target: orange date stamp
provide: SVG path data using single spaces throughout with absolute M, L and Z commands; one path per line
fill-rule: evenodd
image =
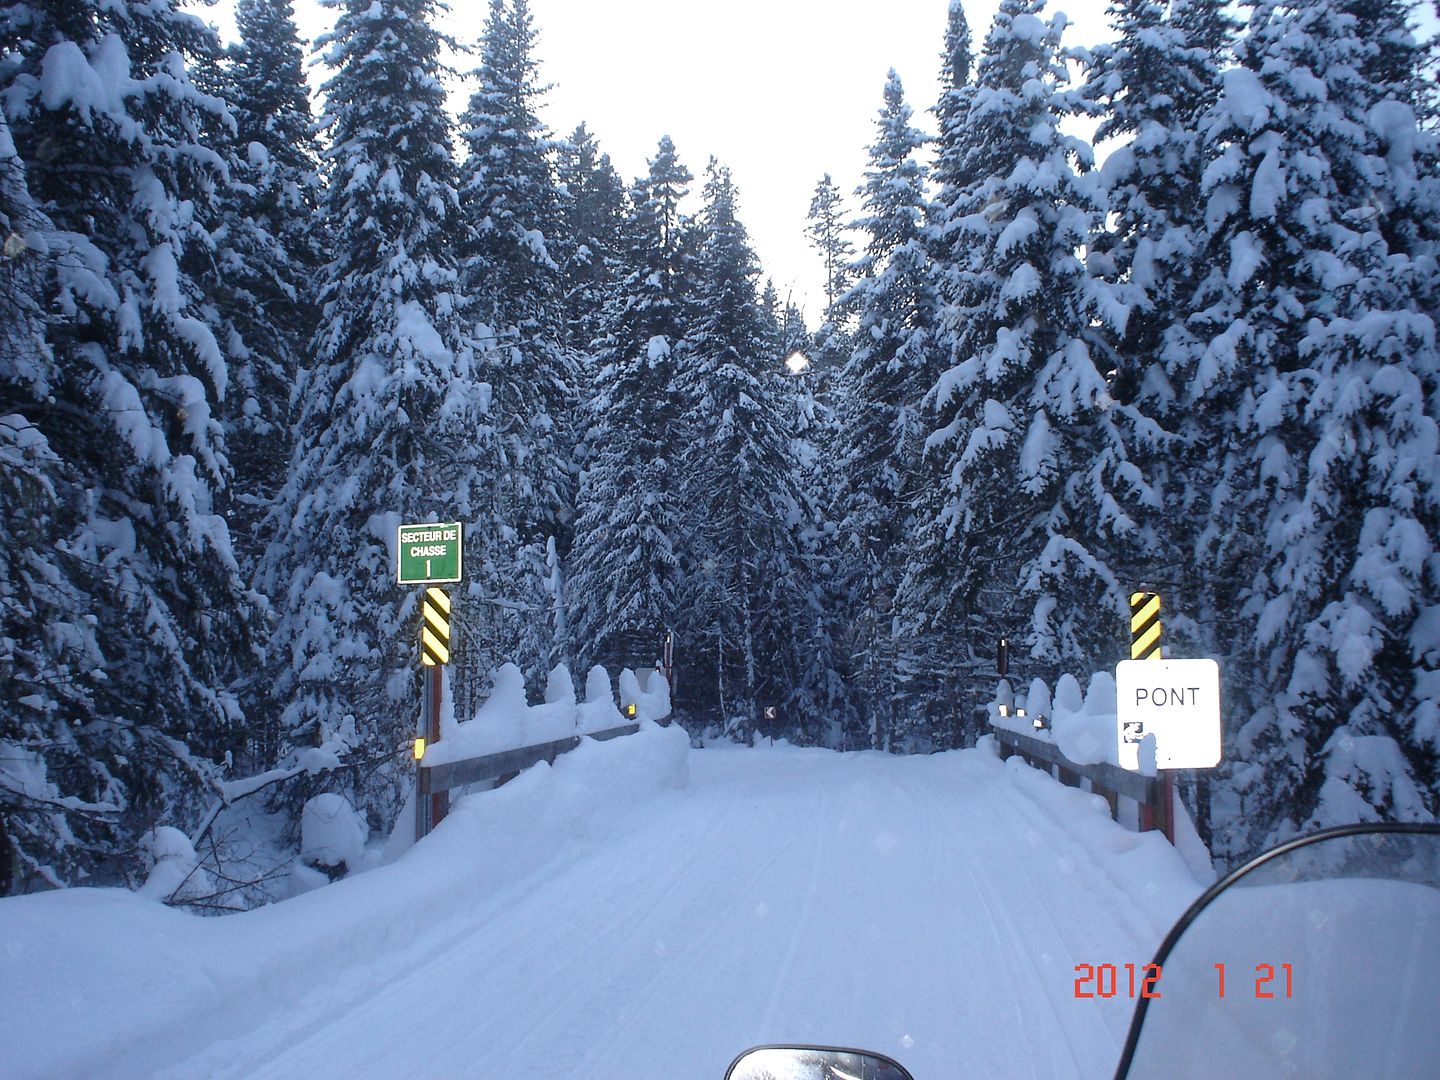
M 1162 966 L 1151 963 L 1097 964 L 1079 963 L 1074 965 L 1074 997 L 1078 999 L 1109 999 L 1119 997 L 1133 999 L 1159 999 L 1163 996 L 1160 986 Z M 1212 965 L 1216 975 L 1215 989 L 1218 998 L 1225 999 L 1227 994 L 1245 996 L 1248 989 L 1256 1000 L 1291 999 L 1294 992 L 1294 975 L 1292 963 L 1262 963 L 1254 965 L 1252 972 L 1227 972 L 1227 964 L 1216 963 Z

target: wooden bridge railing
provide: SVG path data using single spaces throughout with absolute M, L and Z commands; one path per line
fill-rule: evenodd
M 629 723 L 600 731 L 583 733 L 560 739 L 518 748 L 490 753 L 481 756 L 429 765 L 421 761 L 419 767 L 419 784 L 422 797 L 470 784 L 497 779 L 523 770 L 542 761 L 553 763 L 558 756 L 579 746 L 583 737 L 603 741 L 638 732 L 639 723 Z
M 1076 763 L 1067 759 L 1056 744 L 1008 728 L 992 725 L 991 730 L 996 738 L 1002 759 L 1019 754 L 1031 766 L 1045 771 L 1068 786 L 1079 787 L 1083 779 L 1089 782 L 1089 790 L 1107 799 L 1112 818 L 1118 821 L 1119 797 L 1124 796 L 1139 805 L 1138 822 L 1140 832 L 1158 829 L 1174 844 L 1173 784 L 1168 774 L 1149 776 L 1127 770 L 1106 762 L 1087 764 Z

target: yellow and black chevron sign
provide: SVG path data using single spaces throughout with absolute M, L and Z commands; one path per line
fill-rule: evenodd
M 1161 648 L 1162 625 L 1160 618 L 1161 601 L 1159 594 L 1148 592 L 1135 592 L 1130 597 L 1132 642 L 1130 655 L 1132 659 L 1162 659 Z
M 451 633 L 451 601 L 443 589 L 431 587 L 426 589 L 422 600 L 421 659 L 425 666 L 443 665 L 449 662 Z

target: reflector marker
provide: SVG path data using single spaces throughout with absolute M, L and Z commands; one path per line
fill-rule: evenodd
M 1162 625 L 1160 619 L 1161 600 L 1158 594 L 1147 592 L 1137 592 L 1130 596 L 1132 644 L 1130 653 L 1131 659 L 1161 659 L 1161 641 Z
M 450 619 L 451 604 L 448 596 L 441 588 L 426 588 L 422 601 L 421 652 L 422 664 L 429 667 L 449 663 L 451 634 Z

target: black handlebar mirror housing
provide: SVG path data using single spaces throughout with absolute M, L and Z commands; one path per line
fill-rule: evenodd
M 891 1058 L 871 1051 L 821 1046 L 760 1046 L 746 1051 L 736 1058 L 725 1075 L 725 1080 L 913 1080 L 910 1073 Z

